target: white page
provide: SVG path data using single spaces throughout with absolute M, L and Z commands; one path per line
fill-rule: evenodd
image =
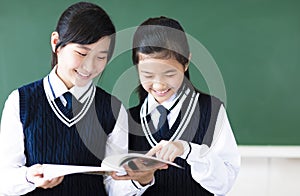
M 48 180 L 61 176 L 64 176 L 69 174 L 82 173 L 88 173 L 103 174 L 115 171 L 115 168 L 114 170 L 106 166 L 99 167 L 91 166 L 83 166 L 69 165 L 49 164 L 43 164 L 43 174 L 45 179 Z

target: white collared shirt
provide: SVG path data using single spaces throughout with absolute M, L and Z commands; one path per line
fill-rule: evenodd
M 207 151 L 208 147 L 205 145 L 201 145 L 190 142 L 191 146 L 191 151 L 187 159 L 187 163 L 191 166 L 191 172 L 193 179 L 206 189 L 212 193 L 219 196 L 225 195 L 232 187 L 238 174 L 240 167 L 240 156 L 235 139 L 224 106 L 221 105 L 216 122 L 213 142 L 211 148 Z M 157 128 L 159 112 L 155 109 L 159 104 L 151 94 L 148 94 L 148 112 L 143 114 L 144 115 L 151 113 L 151 117 L 154 116 L 154 118 L 151 118 L 155 127 Z M 174 124 L 181 109 L 182 103 L 179 102 L 170 112 L 167 117 L 170 128 Z M 166 108 L 169 109 L 176 103 L 176 95 L 174 95 L 161 104 Z M 186 158 L 189 149 L 184 152 L 181 158 Z
M 21 120 L 20 122 L 19 94 L 18 90 L 14 90 L 7 99 L 3 110 L 1 122 L 0 143 L 0 195 L 21 195 L 32 191 L 36 188 L 34 184 L 27 182 L 26 175 L 27 167 L 25 166 L 26 162 L 26 157 L 24 153 L 24 135 Z M 79 87 L 75 86 L 69 90 L 66 87 L 56 74 L 54 68 L 49 75 L 44 78 L 45 91 L 50 100 L 53 100 L 58 97 L 64 102 L 63 94 L 68 91 L 72 93 L 81 103 L 85 102 L 88 97 L 91 96 L 92 91 L 90 90 L 91 86 L 95 88 L 92 82 L 83 87 Z M 122 104 L 120 112 L 113 131 L 108 135 L 106 147 L 106 156 L 117 154 L 126 153 L 128 152 L 128 122 L 126 110 Z M 111 195 L 122 192 L 127 195 L 140 195 L 150 186 L 141 187 L 141 189 L 137 189 L 130 181 L 115 181 L 109 176 L 105 178 L 104 183 L 107 190 Z M 52 83 L 49 87 L 48 80 Z

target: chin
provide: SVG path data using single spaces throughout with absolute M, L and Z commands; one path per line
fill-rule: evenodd
M 89 83 L 75 83 L 75 85 L 79 87 L 83 87 L 87 85 Z

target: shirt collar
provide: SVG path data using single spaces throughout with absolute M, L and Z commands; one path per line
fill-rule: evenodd
M 167 109 L 170 109 L 173 105 L 174 103 L 175 105 L 176 99 L 175 99 L 177 95 L 176 93 L 174 94 L 167 100 L 160 104 L 157 102 L 153 96 L 154 95 L 148 94 L 148 103 L 147 108 L 148 106 L 148 111 L 146 115 L 147 115 L 153 112 L 153 110 L 155 110 L 158 105 L 162 105 L 163 106 Z
M 87 85 L 86 85 L 82 87 L 75 86 L 68 90 L 68 89 L 63 82 L 58 76 L 56 73 L 57 67 L 56 65 L 49 74 L 49 75 L 44 78 L 44 84 L 46 84 L 45 89 L 46 93 L 50 95 L 50 99 L 53 100 L 61 96 L 66 92 L 70 92 L 76 99 L 82 103 L 83 103 L 90 94 L 92 91 L 90 90 L 93 85 L 91 80 Z

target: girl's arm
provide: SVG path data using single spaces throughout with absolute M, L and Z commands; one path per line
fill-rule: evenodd
M 24 138 L 22 126 L 19 115 L 19 94 L 17 89 L 11 93 L 6 102 L 3 110 L 1 122 L 0 143 L 0 185 L 0 192 L 4 194 L 11 195 L 20 195 L 28 193 L 36 188 L 34 184 L 27 181 L 26 176 L 27 171 L 27 167 L 25 167 L 26 159 L 24 152 Z
M 211 147 L 208 151 L 202 150 L 208 147 L 206 146 L 190 143 L 191 147 L 191 151 L 187 158 L 188 165 L 190 163 L 192 177 L 207 190 L 217 195 L 225 195 L 232 187 L 234 183 L 240 168 L 240 155 L 238 151 L 237 145 L 228 119 L 226 113 L 224 106 L 222 105 L 219 112 L 215 128 L 215 133 L 214 140 Z
M 30 167 L 25 167 L 26 159 L 24 152 L 24 138 L 22 124 L 20 121 L 19 108 L 19 95 L 18 90 L 14 90 L 8 98 L 6 102 L 3 110 L 1 122 L 0 143 L 0 174 L 1 172 L 0 181 L 0 193 L 7 195 L 22 195 L 32 191 L 37 187 L 46 188 L 51 188 L 61 183 L 64 177 L 60 177 L 49 180 L 44 180 L 43 176 L 42 165 L 37 164 Z
M 165 160 L 172 161 L 177 157 L 180 157 L 187 160 L 187 162 L 191 167 L 191 173 L 194 180 L 200 184 L 206 189 L 216 195 L 226 195 L 233 185 L 239 171 L 240 165 L 240 155 L 238 151 L 237 145 L 228 120 L 225 109 L 222 104 L 220 109 L 215 127 L 214 138 L 211 147 L 206 146 L 180 140 L 171 142 L 167 141 L 162 141 L 156 146 L 151 149 L 148 153 L 150 155 L 156 154 L 156 156 Z
M 120 111 L 116 124 L 111 134 L 108 136 L 106 148 L 106 156 L 110 156 L 111 155 L 128 153 L 128 120 L 127 113 L 123 105 L 122 104 Z M 111 176 L 107 176 L 104 178 L 104 182 L 106 189 L 107 193 L 110 195 L 118 195 L 122 192 L 122 195 L 142 195 L 142 194 L 152 183 L 150 185 L 142 186 L 137 182 L 136 181 L 126 180 L 114 180 Z

